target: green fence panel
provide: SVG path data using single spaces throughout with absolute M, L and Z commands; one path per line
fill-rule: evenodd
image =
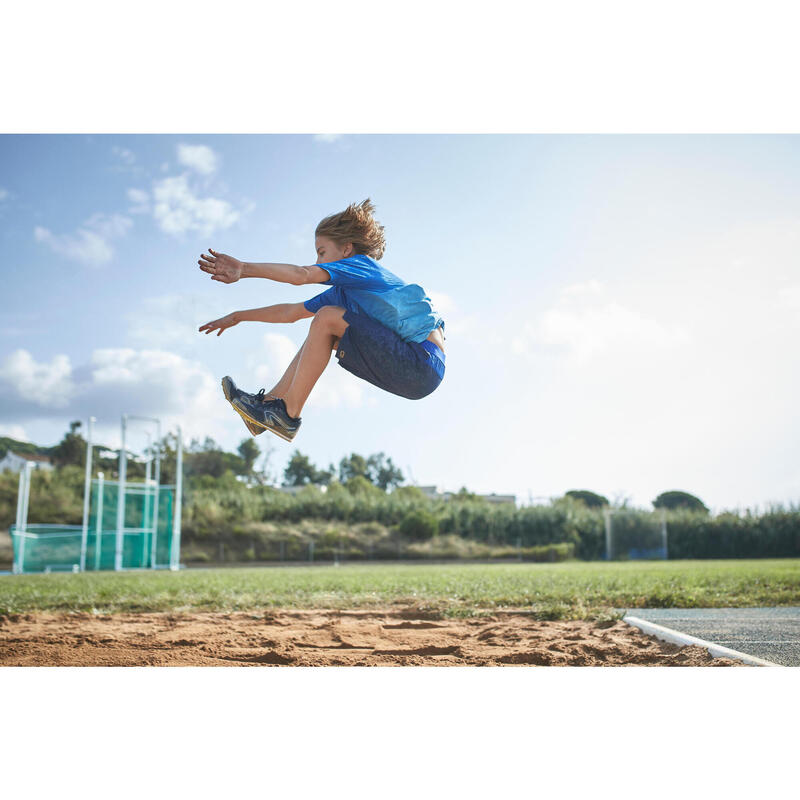
M 169 566 L 173 542 L 173 527 L 175 492 L 175 486 L 159 486 L 157 494 L 154 486 L 132 483 L 125 486 L 125 508 L 122 544 L 122 569 L 165 568 Z M 79 566 L 83 531 L 82 526 L 29 524 L 22 533 L 12 525 L 10 529 L 13 547 L 15 570 L 23 573 L 38 572 L 75 571 Z M 103 481 L 101 492 L 99 480 L 94 480 L 91 487 L 87 536 L 86 571 L 114 570 L 117 538 L 117 505 L 119 494 L 118 481 Z

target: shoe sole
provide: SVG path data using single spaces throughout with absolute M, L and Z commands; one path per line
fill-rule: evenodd
M 288 442 L 292 442 L 294 438 L 294 435 L 290 437 L 277 429 L 259 422 L 253 419 L 243 411 L 239 409 L 234 405 L 238 413 L 246 420 L 253 424 L 258 426 L 262 429 L 269 431 Z
M 227 381 L 223 378 L 221 382 L 224 395 L 226 399 L 231 405 L 234 410 L 239 414 L 251 435 L 256 436 L 264 432 L 268 428 L 253 423 L 242 414 L 237 407 L 233 404 L 231 395 Z

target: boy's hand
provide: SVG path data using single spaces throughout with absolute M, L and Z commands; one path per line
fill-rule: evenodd
M 226 329 L 234 326 L 239 323 L 237 312 L 233 312 L 217 320 L 207 323 L 199 328 L 199 332 L 205 331 L 206 334 L 210 333 L 218 329 L 218 337 Z
M 210 274 L 212 279 L 229 284 L 238 281 L 241 277 L 244 263 L 228 255 L 219 253 L 209 248 L 209 255 L 203 254 L 198 262 L 202 270 Z

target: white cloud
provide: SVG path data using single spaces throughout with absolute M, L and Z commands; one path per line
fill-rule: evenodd
M 73 234 L 56 235 L 48 229 L 37 225 L 34 230 L 34 236 L 37 241 L 47 245 L 55 252 L 69 259 L 92 266 L 97 266 L 107 263 L 113 258 L 114 252 L 109 240 L 124 236 L 132 226 L 132 219 L 118 214 L 108 215 L 98 212 L 93 215 Z
M 779 307 L 800 311 L 800 284 L 784 287 L 778 290 L 778 294 L 777 303 Z
M 204 365 L 165 350 L 122 348 L 104 348 L 93 351 L 88 363 L 74 369 L 66 355 L 57 355 L 49 362 L 37 362 L 29 352 L 19 349 L 0 363 L 0 416 L 6 425 L 32 421 L 84 419 L 93 414 L 98 420 L 98 440 L 110 446 L 119 446 L 119 421 L 122 413 L 161 418 L 163 432 L 181 424 L 186 438 L 211 436 L 219 441 L 243 439 L 241 421 L 236 414 L 229 414 L 218 380 Z
M 562 296 L 595 296 L 603 294 L 603 286 L 598 280 L 594 279 L 588 281 L 567 286 L 562 291 Z
M 50 230 L 40 226 L 35 226 L 34 234 L 36 241 L 46 244 L 55 252 L 69 259 L 92 265 L 99 265 L 110 261 L 113 255 L 113 250 L 99 235 L 85 230 L 79 230 L 75 236 L 66 235 L 56 236 Z
M 131 219 L 118 214 L 108 215 L 100 212 L 96 212 L 83 224 L 88 228 L 94 231 L 105 238 L 115 238 L 120 237 L 126 234 L 133 224 Z
M 218 157 L 210 147 L 203 145 L 194 145 L 178 144 L 178 162 L 204 175 L 208 175 L 212 173 L 217 169 L 218 163 Z
M 12 438 L 19 441 L 30 441 L 23 427 L 18 424 L 0 424 L 0 436 L 4 436 Z
M 238 220 L 240 215 L 227 201 L 211 197 L 203 198 L 197 197 L 189 186 L 187 175 L 164 178 L 154 184 L 154 216 L 161 229 L 168 234 L 181 234 L 190 230 L 209 235 L 217 230 L 228 228 Z
M 6 189 L 0 187 L 0 202 L 2 202 L 6 200 L 10 197 L 10 192 Z
M 75 388 L 72 378 L 72 368 L 68 355 L 55 355 L 50 363 L 35 361 L 33 357 L 27 350 L 19 349 L 7 356 L 0 366 L 0 412 L 6 411 L 6 398 L 16 398 L 22 406 L 39 409 L 61 409 L 67 407 L 75 394 Z
M 128 200 L 134 205 L 129 209 L 129 213 L 136 214 L 148 213 L 150 210 L 150 198 L 148 192 L 134 188 L 129 188 L 127 191 Z
M 691 340 L 687 328 L 670 320 L 662 321 L 651 315 L 609 299 L 601 283 L 595 280 L 564 287 L 557 303 L 523 326 L 521 332 L 510 340 L 512 351 L 519 355 L 552 349 L 580 362 L 601 356 L 610 356 L 615 359 L 685 345 Z
M 126 315 L 128 338 L 133 345 L 149 349 L 165 349 L 189 357 L 198 356 L 197 344 L 205 335 L 198 332 L 199 325 L 221 316 L 218 303 L 207 298 L 188 293 L 180 294 L 161 295 L 143 299 L 136 308 Z
M 112 147 L 112 152 L 126 165 L 130 166 L 134 164 L 136 160 L 134 153 L 129 149 L 116 145 Z
M 496 347 L 497 365 L 485 358 L 477 381 L 501 397 L 522 453 L 537 452 L 537 459 L 497 459 L 492 466 L 495 476 L 507 486 L 530 485 L 537 494 L 559 493 L 579 485 L 610 495 L 621 487 L 644 506 L 661 491 L 675 487 L 696 493 L 711 507 L 800 497 L 792 446 L 799 434 L 795 404 L 800 388 L 800 373 L 792 368 L 800 335 L 800 285 L 797 280 L 797 224 L 793 219 L 730 228 L 712 237 L 707 234 L 681 240 L 669 248 L 631 253 L 628 269 L 619 273 L 598 263 L 598 273 L 610 276 L 601 282 L 584 281 L 564 288 L 553 303 L 529 310 L 530 322 L 513 322 L 500 330 L 512 347 Z M 525 320 L 525 308 L 521 304 L 513 318 Z
M 433 306 L 436 311 L 444 317 L 446 315 L 455 311 L 456 304 L 455 303 L 451 296 L 441 292 L 428 292 L 428 295 L 433 303 Z
M 313 138 L 316 142 L 330 143 L 334 142 L 342 138 L 343 134 L 324 133 L 326 134 L 315 134 Z

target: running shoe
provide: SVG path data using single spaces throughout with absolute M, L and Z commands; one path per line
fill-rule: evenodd
M 232 404 L 244 419 L 251 423 L 267 429 L 289 442 L 293 440 L 301 424 L 301 419 L 292 417 L 288 414 L 284 400 L 280 398 L 266 399 L 261 399 L 257 396 L 251 401 L 241 394 L 232 400 Z
M 233 399 L 240 396 L 245 398 L 250 402 L 254 402 L 264 399 L 272 399 L 272 395 L 266 394 L 263 388 L 256 395 L 245 392 L 237 387 L 234 382 L 228 375 L 222 378 L 222 388 L 226 399 L 240 415 L 249 432 L 254 436 L 256 436 L 264 432 L 265 428 L 254 424 L 243 415 L 233 403 Z

